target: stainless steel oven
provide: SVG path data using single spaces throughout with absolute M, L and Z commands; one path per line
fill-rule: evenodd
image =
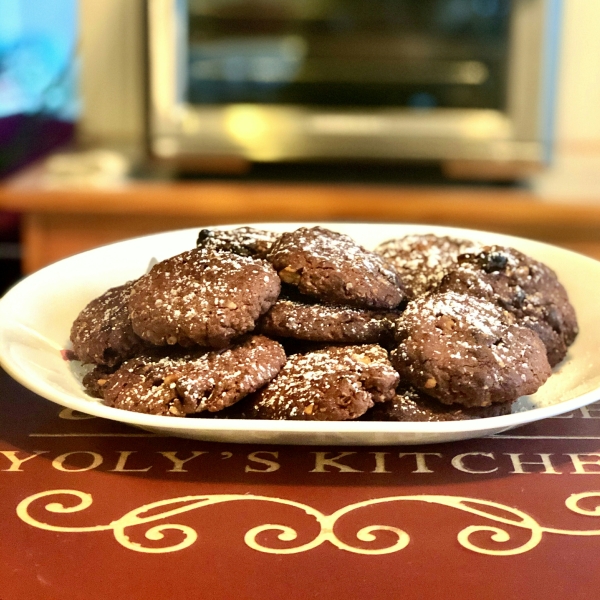
M 148 81 L 147 92 L 149 148 L 153 156 L 174 162 L 216 164 L 220 161 L 279 162 L 352 160 L 439 161 L 451 172 L 471 169 L 480 174 L 505 172 L 510 176 L 537 169 L 549 159 L 552 134 L 553 79 L 558 40 L 560 0 L 147 0 Z

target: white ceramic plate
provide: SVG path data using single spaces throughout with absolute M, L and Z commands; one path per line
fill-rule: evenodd
M 144 237 L 109 245 L 62 260 L 27 277 L 0 299 L 0 360 L 6 371 L 27 388 L 60 405 L 96 416 L 126 423 L 157 433 L 205 440 L 248 443 L 359 445 L 408 444 L 443 442 L 483 436 L 570 411 L 600 399 L 600 329 L 597 304 L 600 293 L 600 262 L 556 247 L 524 239 L 477 231 L 418 225 L 394 225 L 336 224 L 330 223 L 323 226 L 349 234 L 359 243 L 370 249 L 384 240 L 414 232 L 461 237 L 484 243 L 495 243 L 514 247 L 547 264 L 554 269 L 567 289 L 578 316 L 581 332 L 564 360 L 544 386 L 534 395 L 518 399 L 513 414 L 479 420 L 433 423 L 256 421 L 185 419 L 140 414 L 108 407 L 84 394 L 73 364 L 63 360 L 59 351 L 67 347 L 71 323 L 86 304 L 109 288 L 139 276 L 145 272 L 153 258 L 160 260 L 194 247 L 198 229 L 182 230 Z M 302 224 L 253 224 L 260 228 L 281 231 L 293 230 Z

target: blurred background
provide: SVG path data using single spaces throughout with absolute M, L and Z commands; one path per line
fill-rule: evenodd
M 191 199 L 187 209 L 197 222 L 220 218 L 218 211 L 204 218 L 198 205 L 207 199 L 207 184 L 310 184 L 370 186 L 370 190 L 432 188 L 439 191 L 461 189 L 526 194 L 537 201 L 594 205 L 600 201 L 600 41 L 600 2 L 581 0 L 248 0 L 2 0 L 0 7 L 0 270 L 3 289 L 21 275 L 24 252 L 33 257 L 34 246 L 50 248 L 49 216 L 77 213 L 73 205 L 132 205 L 139 221 L 152 212 L 152 181 L 176 195 L 184 189 Z M 25 272 L 86 245 L 72 245 L 36 260 L 25 257 Z M 107 194 L 126 185 L 138 191 L 138 196 L 116 198 Z M 355 215 L 336 206 L 330 213 L 349 219 Z M 53 236 L 67 235 L 64 218 L 59 229 L 54 222 Z M 97 228 L 112 228 L 119 215 L 101 225 L 100 208 Z M 397 212 L 377 213 L 377 220 L 397 217 Z M 276 206 L 260 216 L 277 218 Z M 110 240 L 107 234 L 89 245 Z M 145 233 L 141 225 L 131 233 Z

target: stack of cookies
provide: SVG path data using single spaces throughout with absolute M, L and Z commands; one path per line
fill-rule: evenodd
M 551 374 L 551 368 L 563 359 L 578 330 L 575 314 L 564 289 L 550 268 L 514 250 L 497 246 L 476 248 L 468 241 L 430 235 L 412 235 L 382 243 L 374 252 L 363 249 L 348 236 L 316 226 L 281 234 L 244 227 L 234 230 L 201 230 L 196 248 L 161 262 L 137 280 L 109 290 L 86 306 L 72 325 L 71 340 L 76 358 L 95 367 L 82 382 L 87 392 L 115 408 L 166 416 L 258 419 L 432 421 L 465 419 L 507 414 L 517 397 L 535 392 Z

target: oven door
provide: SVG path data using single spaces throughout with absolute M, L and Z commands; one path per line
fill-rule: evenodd
M 551 140 L 551 114 L 559 0 L 375 0 L 366 4 L 360 0 L 329 1 L 253 0 L 238 3 L 222 0 L 148 0 L 148 50 L 149 54 L 148 117 L 149 146 L 153 156 L 174 161 L 211 164 L 218 159 L 269 162 L 348 159 L 442 161 L 450 174 L 518 176 L 540 167 L 548 160 Z

